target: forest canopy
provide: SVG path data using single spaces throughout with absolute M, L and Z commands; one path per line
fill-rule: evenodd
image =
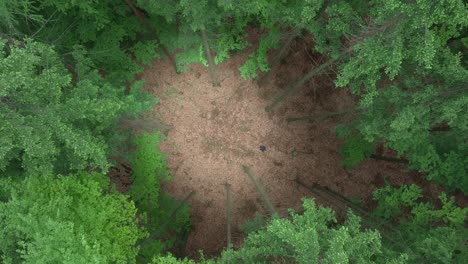
M 145 116 L 160 100 L 143 88 L 145 80 L 138 75 L 158 59 L 167 60 L 178 75 L 189 70 L 191 64 L 201 64 L 208 68 L 213 90 L 221 85 L 222 77 L 219 66 L 239 54 L 250 52 L 238 71 L 241 78 L 254 82 L 261 88 L 272 72 L 283 64 L 294 41 L 303 43 L 306 49 L 320 57 L 320 61 L 264 106 L 270 115 L 311 80 L 327 72 L 334 72 L 332 83 L 336 89 L 344 89 L 355 97 L 355 107 L 346 112 L 334 113 L 320 118 L 348 115 L 350 120 L 336 125 L 336 136 L 343 141 L 340 153 L 343 157 L 342 167 L 347 170 L 371 158 L 404 163 L 406 169 L 418 174 L 418 182 L 435 185 L 440 191 L 433 200 L 417 185 L 386 186 L 374 190 L 373 197 L 376 205 L 370 214 L 363 214 L 353 208 L 342 220 L 331 209 L 316 205 L 313 199 L 304 198 L 302 211 L 280 216 L 272 212 L 263 221 L 252 221 L 243 244 L 235 249 L 230 243 L 218 256 L 200 256 L 200 263 L 266 263 L 288 261 L 295 263 L 461 263 L 468 258 L 466 222 L 467 208 L 463 207 L 468 191 L 468 4 L 461 0 L 441 1 L 371 0 L 367 1 L 319 0 L 290 1 L 140 0 L 103 1 L 85 0 L 0 0 L 0 238 L 0 260 L 6 263 L 195 263 L 177 251 L 191 228 L 189 200 L 192 192 L 182 202 L 174 198 L 161 187 L 172 178 L 166 155 L 158 146 L 167 136 L 161 127 L 149 128 Z M 116 190 L 108 171 L 124 165 L 130 184 L 127 192 Z M 395 156 L 383 157 L 376 152 L 381 147 Z M 248 34 L 253 27 L 260 31 L 255 40 Z M 133 129 L 123 129 L 125 122 L 135 124 Z M 316 117 L 304 117 L 297 120 L 310 120 Z

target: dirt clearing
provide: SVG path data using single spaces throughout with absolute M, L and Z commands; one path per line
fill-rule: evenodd
M 338 152 L 341 142 L 336 136 L 334 131 L 338 118 L 320 121 L 287 123 L 287 118 L 348 109 L 354 107 L 354 99 L 347 91 L 333 88 L 332 76 L 324 75 L 311 81 L 297 94 L 271 113 L 265 112 L 264 107 L 288 85 L 304 74 L 312 65 L 312 57 L 299 44 L 295 44 L 284 64 L 271 74 L 269 83 L 259 88 L 254 81 L 241 79 L 238 69 L 249 55 L 233 56 L 229 61 L 218 66 L 218 71 L 221 87 L 212 87 L 208 69 L 200 65 L 192 65 L 189 71 L 176 75 L 168 61 L 157 60 L 140 76 L 146 80 L 146 89 L 159 98 L 160 102 L 154 109 L 154 115 L 173 128 L 168 132 L 167 140 L 161 144 L 161 150 L 168 154 L 168 162 L 173 178 L 172 182 L 165 185 L 165 189 L 177 198 L 182 199 L 191 191 L 196 191 L 196 195 L 189 202 L 192 207 L 193 227 L 186 246 L 186 256 L 198 257 L 198 250 L 203 250 L 209 256 L 218 254 L 227 244 L 226 230 L 225 183 L 231 184 L 233 244 L 238 248 L 244 236 L 238 227 L 247 220 L 254 218 L 256 211 L 264 212 L 262 203 L 249 179 L 244 173 L 242 165 L 249 166 L 270 197 L 279 213 L 286 216 L 288 208 L 300 209 L 302 197 L 313 197 L 310 193 L 293 180 L 298 179 L 309 185 L 316 184 L 327 187 L 351 199 L 358 199 L 366 203 L 370 200 L 371 192 L 377 185 L 381 186 L 383 175 L 402 182 L 405 176 L 400 169 L 402 165 L 385 162 L 368 161 L 347 172 L 339 166 L 342 160 Z M 319 203 L 328 206 L 334 206 L 318 198 Z

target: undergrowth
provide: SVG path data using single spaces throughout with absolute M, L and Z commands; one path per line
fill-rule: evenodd
M 148 260 L 155 256 L 173 248 L 182 243 L 191 227 L 190 207 L 186 204 L 181 206 L 181 202 L 171 197 L 166 193 L 161 191 L 161 180 L 170 181 L 171 177 L 170 172 L 167 167 L 166 155 L 159 150 L 158 145 L 163 139 L 159 131 L 153 134 L 146 133 L 136 138 L 136 150 L 133 155 L 133 164 L 132 185 L 130 189 L 130 195 L 135 202 L 141 217 L 150 236 L 140 241 L 140 254 L 143 258 Z

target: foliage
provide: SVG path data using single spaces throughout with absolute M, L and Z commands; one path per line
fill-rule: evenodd
M 204 1 L 195 5 L 188 1 L 174 1 L 175 7 L 158 10 L 160 0 L 145 6 L 149 13 L 166 19 L 167 23 L 177 24 L 179 29 L 176 37 L 166 43 L 179 43 L 174 47 L 182 47 L 186 53 L 178 54 L 180 69 L 184 70 L 191 61 L 206 63 L 199 35 L 194 33 L 198 30 L 207 30 L 210 34 L 210 46 L 220 48 L 221 57 L 226 58 L 223 39 L 231 39 L 230 43 L 237 43 L 249 23 L 256 23 L 264 32 L 260 39 L 259 46 L 240 69 L 242 78 L 255 78 L 259 71 L 269 71 L 268 51 L 279 46 L 285 32 L 292 28 L 313 35 L 314 44 L 313 48 L 318 52 L 342 61 L 336 83 L 338 87 L 349 86 L 352 92 L 361 96 L 359 107 L 361 112 L 349 130 L 357 130 L 365 140 L 349 142 L 355 145 L 348 154 L 352 159 L 346 161 L 344 166 L 351 166 L 364 158 L 371 146 L 366 142 L 378 143 L 383 141 L 386 146 L 397 151 L 398 155 L 406 155 L 412 169 L 427 173 L 427 179 L 433 179 L 449 187 L 467 191 L 468 181 L 465 176 L 468 164 L 465 153 L 468 149 L 466 142 L 466 119 L 464 115 L 468 104 L 464 85 L 468 80 L 468 74 L 462 63 L 463 41 L 461 34 L 468 24 L 466 4 L 459 0 L 434 4 L 430 1 L 409 2 L 376 0 L 371 2 L 353 1 L 224 1 L 220 2 Z M 448 131 L 434 132 L 433 127 L 448 125 Z M 451 149 L 440 148 L 451 140 L 456 142 Z M 448 47 L 455 42 L 460 48 Z M 241 48 L 244 44 L 226 46 Z
M 108 157 L 116 124 L 123 115 L 135 116 L 139 113 L 148 109 L 153 101 L 148 97 L 143 100 L 140 91 L 141 85 L 136 83 L 129 96 L 124 96 L 124 87 L 112 85 L 105 81 L 98 73 L 82 48 L 76 47 L 72 55 L 75 62 L 75 75 L 68 72 L 59 56 L 50 46 L 29 40 L 20 43 L 8 44 L 2 43 L 1 47 L 3 51 L 0 55 L 0 115 L 1 123 L 0 171 L 4 171 L 19 161 L 22 170 L 29 174 L 66 173 L 91 168 L 106 172 L 109 166 Z
M 439 2 L 435 4 L 431 1 L 408 2 L 375 0 L 368 11 L 373 23 L 368 30 L 373 30 L 372 34 L 364 34 L 353 47 L 354 54 L 351 60 L 343 66 L 336 84 L 341 87 L 350 84 L 350 80 L 354 80 L 351 89 L 358 94 L 359 85 L 364 84 L 366 93 L 364 103 L 369 102 L 376 93 L 376 83 L 381 77 L 381 68 L 392 81 L 406 63 L 426 69 L 430 69 L 438 63 L 438 53 L 445 53 L 447 41 L 451 38 L 459 35 L 459 29 L 467 25 L 468 21 L 466 6 L 462 1 Z
M 432 179 L 451 188 L 458 188 L 464 192 L 468 191 L 468 181 L 466 175 L 468 168 L 468 161 L 465 154 L 468 150 L 466 139 L 467 128 L 464 116 L 464 109 L 468 109 L 468 97 L 455 93 L 453 98 L 448 98 L 444 95 L 450 90 L 440 89 L 431 85 L 410 93 L 396 87 L 391 87 L 375 97 L 374 103 L 355 120 L 353 126 L 363 134 L 367 141 L 386 140 L 386 146 L 396 150 L 399 155 L 405 155 L 409 161 L 411 168 L 427 173 L 427 178 Z M 430 131 L 441 124 L 447 124 L 446 131 Z
M 338 225 L 333 213 L 329 208 L 317 208 L 313 200 L 303 199 L 304 214 L 299 215 L 291 211 L 291 220 L 287 219 L 273 218 L 267 226 L 258 232 L 250 233 L 238 251 L 228 250 L 223 253 L 221 261 L 230 261 L 234 263 L 270 263 L 276 260 L 291 261 L 298 263 L 350 263 L 368 263 L 378 261 L 382 256 L 381 238 L 378 231 L 360 231 L 360 218 L 349 211 L 348 220 L 342 225 Z M 405 257 L 404 255 L 391 259 L 386 259 L 381 263 L 404 263 Z
M 162 193 L 161 198 L 160 207 L 163 209 L 158 213 L 158 218 L 167 222 L 163 223 L 167 226 L 167 229 L 173 231 L 179 235 L 183 235 L 190 230 L 191 224 L 190 206 L 186 203 L 183 203 L 173 198 L 167 193 Z M 181 241 L 173 241 L 173 243 L 179 242 Z
M 160 195 L 160 182 L 162 178 L 170 180 L 170 173 L 167 169 L 166 164 L 165 155 L 158 151 L 157 147 L 160 140 L 160 134 L 158 132 L 153 135 L 146 133 L 136 138 L 136 150 L 133 156 L 133 161 L 132 184 L 129 192 L 131 196 L 145 220 L 145 225 L 151 233 L 160 226 L 154 216 L 159 211 Z M 165 246 L 163 241 L 153 240 L 143 244 L 140 254 L 146 258 L 148 258 L 163 251 Z
M 224 8 L 239 15 L 247 22 L 256 22 L 264 32 L 261 36 L 258 48 L 250 54 L 248 59 L 240 69 L 241 76 L 245 79 L 250 79 L 258 76 L 258 70 L 265 72 L 270 70 L 268 59 L 268 52 L 273 49 L 277 49 L 280 45 L 280 42 L 285 35 L 282 31 L 286 31 L 290 28 L 298 28 L 302 29 L 306 24 L 310 23 L 322 5 L 322 1 L 236 1 L 236 3 L 229 2 L 224 4 Z
M 411 213 L 406 220 L 410 220 L 414 223 L 424 225 L 428 225 L 434 222 L 442 221 L 446 224 L 452 226 L 463 226 L 468 212 L 468 208 L 460 208 L 456 206 L 453 197 L 448 199 L 446 194 L 442 193 L 438 196 L 441 203 L 441 208 L 436 210 L 432 204 L 419 202 L 423 196 L 421 188 L 416 185 L 412 184 L 410 185 L 403 185 L 398 188 L 393 187 L 388 185 L 383 188 L 375 190 L 373 194 L 374 200 L 378 201 L 378 205 L 374 212 L 375 215 L 386 219 L 394 219 L 398 218 L 401 222 L 402 209 L 405 207 L 411 209 Z
M 260 41 L 258 49 L 254 53 L 250 54 L 249 58 L 244 65 L 239 68 L 242 78 L 249 79 L 253 78 L 257 76 L 257 69 L 263 72 L 266 72 L 270 70 L 268 63 L 268 50 L 274 48 L 278 48 L 280 39 L 280 32 L 277 30 L 271 30 L 268 35 L 263 37 Z
M 404 185 L 398 188 L 387 186 L 374 192 L 374 199 L 379 203 L 373 215 L 389 221 L 393 221 L 397 223 L 395 227 L 384 231 L 386 235 L 392 238 L 392 240 L 383 241 L 389 251 L 399 252 L 397 254 L 403 252 L 407 254 L 411 263 L 421 263 L 425 262 L 438 263 L 462 263 L 468 256 L 467 252 L 466 238 L 468 234 L 467 230 L 464 226 L 468 212 L 468 208 L 460 208 L 455 205 L 453 197 L 448 199 L 446 193 L 441 193 L 439 197 L 441 204 L 439 210 L 431 203 L 420 201 L 423 197 L 421 188 L 415 185 Z
M 234 53 L 240 51 L 247 46 L 248 46 L 248 42 L 244 41 L 245 35 L 245 29 L 249 20 L 237 18 L 233 21 L 229 21 L 229 16 L 226 22 L 220 25 L 219 32 L 216 33 L 217 37 L 215 40 L 212 36 L 210 46 L 215 52 L 215 56 L 214 60 L 215 64 L 219 64 L 225 61 L 229 58 L 231 53 Z
M 158 48 L 158 43 L 155 41 L 147 41 L 146 43 L 138 42 L 130 49 L 134 54 L 137 61 L 142 63 L 145 65 L 149 65 L 153 59 L 158 58 L 159 58 L 159 54 L 156 51 L 157 46 Z
M 22 37 L 31 37 L 38 41 L 54 45 L 61 54 L 69 54 L 75 45 L 85 46 L 93 63 L 106 74 L 108 80 L 116 84 L 122 84 L 126 81 L 133 81 L 135 75 L 144 69 L 131 57 L 130 52 L 136 54 L 138 60 L 138 54 L 147 54 L 146 61 L 159 55 L 154 50 L 155 46 L 154 41 L 150 40 L 145 29 L 138 20 L 124 1 L 103 1 L 85 0 L 81 1 L 67 0 L 50 0 L 34 1 L 23 0 L 19 1 L 7 1 L 7 8 L 0 7 L 0 11 L 15 17 L 16 13 L 21 14 L 19 22 L 9 20 L 3 23 L 14 29 L 6 31 L 6 34 Z
M 136 149 L 133 155 L 133 163 L 132 184 L 129 192 L 145 222 L 145 226 L 150 233 L 152 237 L 142 240 L 140 254 L 147 259 L 151 259 L 152 256 L 159 254 L 172 247 L 179 242 L 176 237 L 168 235 L 172 232 L 178 235 L 182 234 L 190 228 L 191 219 L 189 214 L 190 208 L 187 204 L 180 205 L 180 202 L 172 198 L 168 194 L 160 192 L 160 184 L 163 179 L 169 181 L 171 178 L 170 172 L 167 167 L 166 156 L 157 148 L 162 138 L 159 131 L 154 134 L 145 133 L 136 138 Z M 173 212 L 177 209 L 177 214 L 173 216 Z
M 468 99 L 464 85 L 468 82 L 468 72 L 461 62 L 461 53 L 448 47 L 449 40 L 459 37 L 461 32 L 468 24 L 468 12 L 465 4 L 461 1 L 443 1 L 435 3 L 431 1 L 406 2 L 394 1 L 372 1 L 369 11 L 370 23 L 366 30 L 352 39 L 352 55 L 348 61 L 340 66 L 340 70 L 336 83 L 340 87 L 349 86 L 352 92 L 361 95 L 360 105 L 361 113 L 351 127 L 359 131 L 368 142 L 385 142 L 385 146 L 397 151 L 398 155 L 405 155 L 409 161 L 411 168 L 427 173 L 427 177 L 452 189 L 456 188 L 468 193 L 468 180 L 466 176 L 468 165 L 466 157 L 468 146 L 466 142 Z
M 138 228 L 136 217 L 136 209 L 133 203 L 127 197 L 109 189 L 109 180 L 100 174 L 90 173 L 80 173 L 75 175 L 63 176 L 28 176 L 23 180 L 15 184 L 2 186 L 10 195 L 7 201 L 0 202 L 0 237 L 0 255 L 3 263 L 69 263 L 134 263 L 138 249 L 135 245 L 138 239 L 146 234 Z M 1 178 L 2 182 L 9 178 Z
M 142 70 L 131 58 L 126 52 L 126 48 L 129 42 L 135 42 L 137 35 L 145 32 L 136 17 L 131 15 L 131 11 L 124 1 L 101 1 L 97 2 L 92 0 L 78 1 L 68 0 L 64 1 L 50 0 L 46 0 L 41 3 L 41 12 L 47 16 L 54 12 L 58 12 L 56 21 L 38 34 L 37 38 L 53 41 L 54 44 L 59 44 L 66 53 L 73 45 L 80 44 L 86 46 L 91 58 L 98 68 L 102 68 L 106 73 L 109 80 L 116 83 L 122 83 L 125 81 L 134 79 L 134 75 Z M 79 23 L 76 22 L 76 18 L 80 18 Z
M 150 15 L 149 19 L 159 26 L 158 29 L 160 35 L 161 43 L 166 46 L 172 51 L 177 50 L 176 61 L 178 71 L 182 72 L 187 70 L 190 63 L 198 63 L 208 66 L 205 52 L 200 34 L 202 30 L 207 32 L 209 46 L 214 54 L 215 63 L 218 64 L 229 58 L 230 52 L 241 49 L 247 45 L 243 38 L 245 28 L 249 20 L 247 20 L 240 15 L 235 17 L 230 13 L 226 12 L 222 2 L 209 0 L 196 2 L 183 0 L 177 1 L 142 1 L 137 2 L 138 6 L 144 10 Z
M 155 101 L 141 92 L 142 82 L 134 82 L 135 75 L 160 54 L 155 50 L 163 46 L 176 53 L 177 71 L 186 71 L 191 63 L 208 64 L 200 32 L 205 33 L 216 64 L 227 60 L 230 54 L 252 44 L 246 40 L 248 24 L 260 29 L 259 43 L 240 70 L 241 76 L 247 80 L 270 70 L 269 53 L 282 45 L 288 34 L 313 36 L 313 50 L 338 61 L 336 87 L 346 87 L 360 97 L 357 116 L 353 122 L 338 129 L 339 135 L 347 137 L 341 152 L 344 157 L 343 166 L 348 168 L 371 156 L 376 143 L 383 143 L 408 160 L 410 168 L 424 173 L 428 179 L 468 194 L 468 142 L 467 49 L 468 7 L 463 0 L 439 1 L 422 0 L 416 1 L 386 0 L 358 1 L 246 1 L 133 0 L 161 40 L 152 39 L 124 1 L 66 0 L 5 0 L 0 3 L 0 172 L 11 177 L 0 179 L 0 222 L 5 240 L 0 243 L 5 261 L 46 262 L 45 255 L 60 262 L 131 262 L 136 250 L 134 243 L 138 237 L 142 248 L 140 255 L 148 260 L 177 244 L 178 239 L 186 234 L 190 224 L 189 207 L 159 191 L 161 179 L 170 177 L 164 155 L 157 148 L 161 135 L 144 134 L 136 140 L 137 147 L 133 159 L 133 183 L 130 193 L 150 234 L 148 239 L 142 239 L 142 232 L 136 229 L 132 204 L 114 192 L 107 190 L 101 176 L 77 171 L 106 171 L 110 165 L 108 159 L 125 136 L 116 130 L 120 118 L 135 118 Z M 440 207 L 424 201 L 420 187 L 412 185 L 398 188 L 386 187 L 375 192 L 374 197 L 379 203 L 373 216 L 395 224 L 396 228 L 385 229 L 383 235 L 397 241 L 382 240 L 376 231 L 360 230 L 359 218 L 351 214 L 343 225 L 337 223 L 330 209 L 316 208 L 312 200 L 304 200 L 304 215 L 291 213 L 292 219 L 273 218 L 265 227 L 258 217 L 244 227 L 249 236 L 239 251 L 225 251 L 219 261 L 257 262 L 292 261 L 301 263 L 326 262 L 404 262 L 406 257 L 410 263 L 457 263 L 467 259 L 465 220 L 467 209 L 458 208 L 453 199 L 440 194 Z M 178 263 L 171 255 L 153 258 L 155 263 Z M 38 176 L 75 173 L 68 177 Z M 104 221 L 118 221 L 117 225 L 104 226 Z M 124 83 L 131 85 L 129 91 L 122 87 Z M 57 253 L 54 247 L 67 249 Z
M 161 153 L 157 148 L 160 141 L 160 133 L 157 132 L 153 135 L 146 133 L 136 138 L 136 150 L 133 159 L 132 185 L 130 191 L 130 195 L 140 209 L 144 211 L 157 210 L 159 203 L 160 183 L 161 179 L 170 180 L 170 173 L 167 167 L 166 158 L 165 154 Z
M 416 201 L 422 197 L 422 192 L 421 188 L 416 185 L 412 184 L 413 185 L 404 185 L 397 189 L 388 185 L 383 188 L 375 190 L 373 193 L 374 200 L 378 201 L 378 205 L 373 213 L 378 216 L 387 219 L 393 218 L 402 213 L 402 206 L 416 206 Z
M 37 10 L 38 9 L 34 6 L 34 2 L 30 0 L 2 0 L 0 3 L 0 32 L 5 33 L 9 33 L 10 35 L 14 35 L 18 34 L 18 29 L 26 26 L 27 25 L 42 25 L 45 23 L 45 19 L 40 15 L 36 14 Z
M 170 254 L 168 254 L 164 256 L 160 256 L 153 258 L 151 264 L 195 264 L 196 262 L 190 259 L 185 258 L 183 259 L 178 259 Z M 219 263 L 212 259 L 206 259 L 203 254 L 204 253 L 200 252 L 200 259 L 198 262 L 200 264 L 210 264 Z
M 146 259 L 151 259 L 152 257 L 177 248 L 181 246 L 185 243 L 191 227 L 190 206 L 171 197 L 166 193 L 161 193 L 160 197 L 159 208 L 157 209 L 151 209 L 151 211 L 143 212 L 144 223 L 146 228 L 152 237 L 141 240 L 141 247 L 139 255 L 144 257 Z
M 278 48 L 282 39 L 293 32 L 313 35 L 314 43 L 313 49 L 318 52 L 335 59 L 343 56 L 343 40 L 357 34 L 359 28 L 363 27 L 364 21 L 360 18 L 365 16 L 367 10 L 364 8 L 367 4 L 360 1 L 311 1 L 237 1 L 236 5 L 231 2 L 224 4 L 237 13 L 245 14 L 249 17 L 255 18 L 255 20 L 261 29 L 265 29 L 265 33 L 261 36 L 259 47 L 255 52 L 251 53 L 249 58 L 246 62 L 240 69 L 242 77 L 245 79 L 256 77 L 258 69 L 266 73 L 270 68 L 267 59 L 267 55 L 269 50 Z M 284 45 L 288 45 L 287 40 Z
M 207 62 L 204 49 L 202 44 L 201 43 L 197 43 L 192 47 L 188 47 L 183 52 L 176 55 L 176 64 L 178 72 L 184 72 L 188 70 L 188 66 L 192 63 L 197 63 L 201 64 L 205 66 L 208 66 L 208 62 Z M 197 38 L 193 38 L 198 40 L 200 40 Z
M 185 258 L 183 259 L 178 259 L 173 256 L 169 254 L 168 255 L 155 257 L 153 258 L 151 263 L 154 264 L 195 264 L 196 262 L 190 259 Z
M 242 224 L 242 225 L 240 228 L 240 230 L 246 234 L 249 234 L 258 231 L 264 227 L 267 223 L 266 219 L 260 214 L 258 213 L 256 213 L 255 218 L 251 220 L 249 220 Z
M 375 145 L 365 140 L 361 134 L 350 134 L 347 138 L 343 146 L 340 151 L 340 153 L 344 159 L 342 165 L 346 168 L 350 168 L 358 164 L 371 156 L 375 149 Z

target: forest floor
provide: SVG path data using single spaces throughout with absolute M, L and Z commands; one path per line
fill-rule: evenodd
M 331 119 L 287 123 L 287 118 L 321 114 L 349 109 L 355 105 L 356 98 L 345 89 L 336 89 L 333 85 L 334 74 L 323 75 L 310 81 L 296 94 L 269 114 L 263 109 L 290 84 L 302 77 L 320 57 L 303 48 L 306 44 L 294 42 L 288 56 L 270 76 L 269 81 L 260 88 L 253 80 L 242 80 L 238 69 L 245 61 L 253 47 L 248 48 L 242 55 L 237 55 L 217 67 L 221 87 L 212 87 L 209 70 L 201 65 L 192 65 L 189 71 L 177 75 L 168 61 L 155 60 L 140 77 L 146 80 L 145 89 L 153 93 L 161 101 L 154 107 L 153 116 L 171 126 L 166 139 L 159 148 L 168 155 L 168 165 L 174 179 L 163 187 L 173 196 L 181 200 L 192 191 L 197 192 L 190 201 L 193 225 L 185 250 L 186 257 L 198 258 L 198 250 L 203 250 L 206 256 L 217 255 L 226 245 L 226 183 L 231 184 L 232 214 L 232 230 L 233 244 L 237 249 L 245 236 L 238 227 L 246 221 L 254 218 L 257 212 L 265 212 L 253 185 L 242 169 L 243 165 L 249 166 L 270 197 L 276 209 L 281 215 L 286 216 L 288 207 L 300 211 L 303 197 L 315 197 L 318 204 L 333 207 L 337 205 L 313 195 L 294 181 L 298 178 L 308 186 L 316 185 L 326 187 L 354 201 L 359 201 L 365 209 L 372 207 L 372 190 L 384 186 L 384 177 L 390 183 L 410 183 L 414 177 L 404 171 L 404 164 L 383 161 L 369 160 L 347 171 L 341 167 L 342 159 L 338 151 L 343 142 L 336 137 L 335 128 L 337 124 L 349 121 L 351 117 L 339 117 Z M 261 150 L 260 146 L 266 146 L 265 152 Z M 256 37 L 254 31 L 251 37 Z

